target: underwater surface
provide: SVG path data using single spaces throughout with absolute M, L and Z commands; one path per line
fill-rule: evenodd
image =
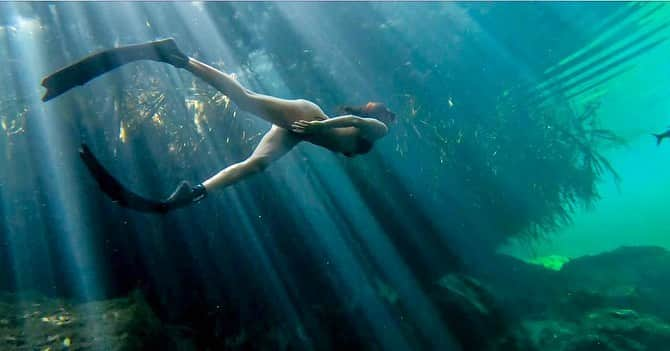
M 0 2 L 0 341 L 0 350 L 605 350 L 667 350 L 670 346 L 670 246 L 666 199 L 670 196 L 670 64 L 670 4 L 649 2 Z M 284 156 L 259 166 L 248 159 L 263 139 L 270 129 L 297 144 Z M 292 101 L 279 110 L 255 109 L 244 103 L 249 91 Z M 292 122 L 318 117 L 290 107 L 310 100 L 332 119 L 313 122 L 303 136 Z M 206 180 L 231 165 L 250 172 L 228 186 L 210 187 Z M 229 75 L 218 88 L 193 73 L 195 59 Z M 173 37 L 178 49 L 139 49 L 109 50 Z M 183 179 L 194 185 L 205 183 L 206 195 L 202 200 L 197 186 L 179 194 L 179 207 L 170 196 Z M 368 102 L 381 102 L 397 117 L 391 122 L 370 113 Z M 134 202 L 150 203 L 158 211 L 140 212 Z M 247 93 L 226 90 L 237 81 Z M 69 87 L 43 100 L 56 85 Z M 103 53 L 96 65 L 88 65 L 93 53 Z M 42 80 L 76 62 L 51 80 Z M 175 52 L 191 57 L 186 65 Z

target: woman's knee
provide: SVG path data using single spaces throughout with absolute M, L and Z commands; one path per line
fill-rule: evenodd
M 270 165 L 271 161 L 270 157 L 264 156 L 254 156 L 245 161 L 246 166 L 248 167 L 250 171 L 254 173 L 263 171 Z

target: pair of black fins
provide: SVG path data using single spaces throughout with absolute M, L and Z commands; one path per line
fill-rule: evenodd
M 45 102 L 54 98 L 77 86 L 82 85 L 95 78 L 128 63 L 141 60 L 150 60 L 168 63 L 181 68 L 185 67 L 188 62 L 188 57 L 180 51 L 172 38 L 156 41 L 113 48 L 94 53 L 49 75 L 42 80 L 42 84 L 47 90 L 42 98 Z M 107 171 L 91 151 L 87 145 L 83 144 L 78 152 L 85 165 L 97 182 L 101 190 L 120 206 L 143 212 L 166 213 L 169 208 L 164 201 L 158 201 L 145 198 L 129 190 Z

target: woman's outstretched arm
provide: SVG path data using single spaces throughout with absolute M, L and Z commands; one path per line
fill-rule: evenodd
M 297 133 L 304 133 L 311 134 L 318 133 L 327 129 L 338 128 L 353 127 L 357 128 L 366 139 L 373 140 L 383 137 L 388 133 L 388 129 L 385 124 L 376 119 L 370 118 L 364 118 L 352 115 L 345 115 L 342 116 L 320 121 L 298 121 L 292 124 L 291 130 Z

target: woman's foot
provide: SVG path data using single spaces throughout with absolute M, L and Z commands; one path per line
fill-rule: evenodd
M 157 54 L 157 60 L 163 62 L 168 63 L 176 67 L 181 68 L 186 67 L 189 61 L 189 57 L 181 51 L 178 47 L 174 38 L 168 38 L 160 40 L 149 43 L 154 49 Z
M 168 198 L 162 201 L 161 212 L 165 212 L 197 202 L 203 199 L 207 194 L 205 187 L 201 184 L 192 186 L 186 181 L 182 181 Z

